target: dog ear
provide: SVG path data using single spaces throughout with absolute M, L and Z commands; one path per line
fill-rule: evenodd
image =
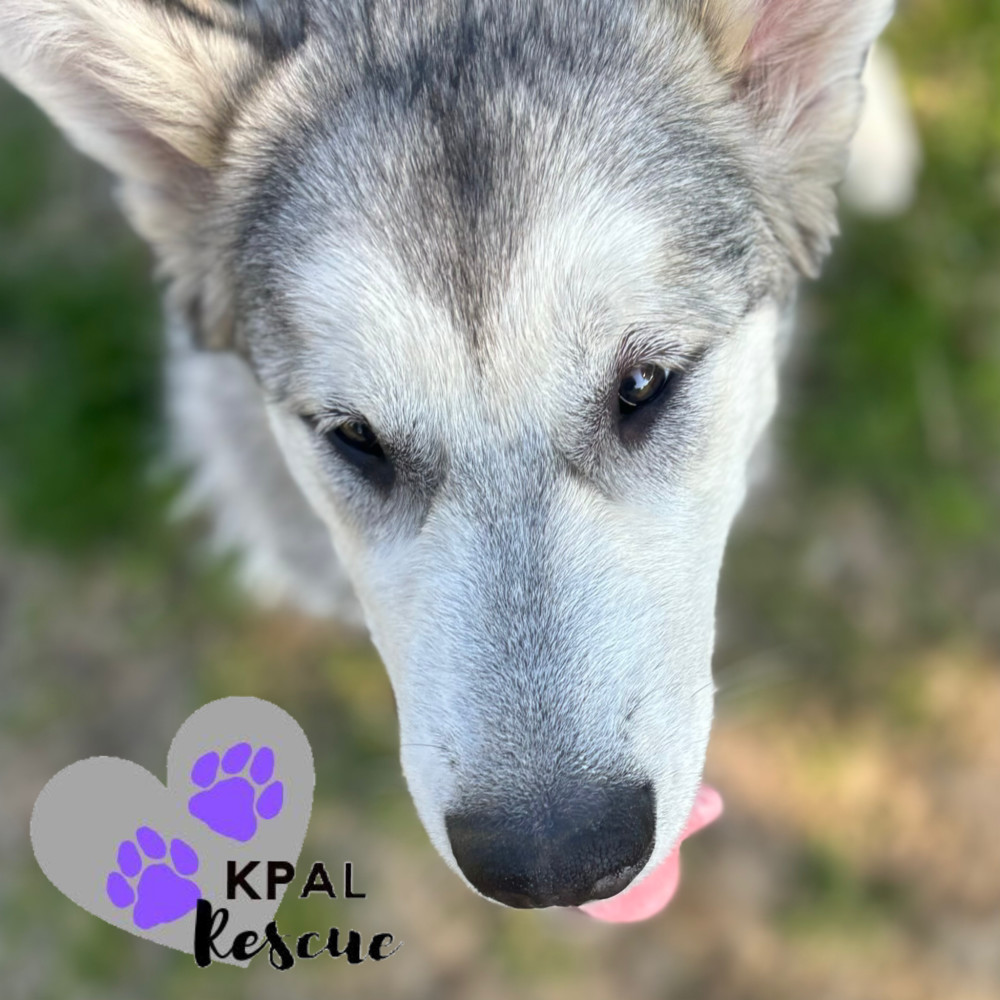
M 223 292 L 205 287 L 217 265 L 203 268 L 192 257 L 192 249 L 205 244 L 203 210 L 211 195 L 214 169 L 221 155 L 227 119 L 245 91 L 268 67 L 302 40 L 302 18 L 298 4 L 255 0 L 1 0 L 0 5 L 0 73 L 39 104 L 77 146 L 120 178 L 123 206 L 133 225 L 153 246 L 185 312 L 198 315 L 206 337 L 220 347 L 227 339 Z
M 801 271 L 814 276 L 837 230 L 834 188 L 846 171 L 849 144 L 859 120 L 863 96 L 861 74 L 871 45 L 891 17 L 895 0 L 688 0 L 719 67 L 732 84 L 734 97 L 747 108 L 781 199 L 792 207 L 787 230 L 782 235 Z

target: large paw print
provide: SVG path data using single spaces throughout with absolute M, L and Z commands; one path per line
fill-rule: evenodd
M 257 831 L 257 819 L 272 819 L 280 813 L 283 803 L 283 786 L 281 781 L 272 781 L 275 760 L 273 751 L 268 747 L 258 748 L 251 762 L 252 746 L 247 742 L 241 742 L 229 748 L 221 758 L 221 772 L 233 776 L 219 780 L 220 756 L 214 751 L 203 754 L 193 765 L 190 778 L 195 785 L 205 790 L 194 794 L 189 800 L 189 812 L 218 834 L 243 842 L 251 840 Z M 249 778 L 242 774 L 249 762 Z
M 143 826 L 136 831 L 135 841 L 123 841 L 119 846 L 117 854 L 118 869 L 107 876 L 106 889 L 108 897 L 114 905 L 122 909 L 132 907 L 132 919 L 136 927 L 146 930 L 161 924 L 173 922 L 194 909 L 201 893 L 197 884 L 186 876 L 194 874 L 198 867 L 198 858 L 193 848 L 178 838 L 171 839 L 169 851 L 170 859 L 166 862 L 167 846 L 163 838 L 151 827 Z M 137 883 L 132 882 L 139 875 Z

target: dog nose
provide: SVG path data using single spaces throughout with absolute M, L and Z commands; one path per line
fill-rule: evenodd
M 452 812 L 446 816 L 446 826 L 455 859 L 470 883 L 483 894 L 511 907 L 575 906 L 593 900 L 610 897 L 623 890 L 642 869 L 652 853 L 655 834 L 655 805 L 651 783 L 572 787 L 539 804 L 528 805 L 515 801 Z

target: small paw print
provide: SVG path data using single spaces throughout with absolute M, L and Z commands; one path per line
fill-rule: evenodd
M 252 746 L 247 742 L 241 742 L 229 748 L 221 758 L 221 771 L 231 776 L 218 781 L 220 762 L 219 754 L 213 751 L 203 754 L 195 763 L 191 772 L 192 783 L 205 790 L 193 794 L 189 800 L 189 812 L 218 834 L 243 842 L 251 840 L 257 831 L 257 818 L 272 819 L 281 811 L 283 803 L 283 786 L 281 781 L 271 781 L 275 761 L 273 749 L 265 746 L 258 749 L 251 760 Z M 249 763 L 249 779 L 241 774 Z
M 201 893 L 197 884 L 186 876 L 194 874 L 198 868 L 197 854 L 188 844 L 178 838 L 171 839 L 169 850 L 170 860 L 166 862 L 167 846 L 163 838 L 151 827 L 143 826 L 136 831 L 135 842 L 127 839 L 119 845 L 117 856 L 118 869 L 108 875 L 106 885 L 107 896 L 115 906 L 122 909 L 132 906 L 133 925 L 143 930 L 175 921 L 194 909 Z M 131 882 L 138 876 L 138 883 Z

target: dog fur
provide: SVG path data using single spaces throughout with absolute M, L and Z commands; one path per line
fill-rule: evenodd
M 221 542 L 246 551 L 245 575 L 270 600 L 290 598 L 313 612 L 364 621 L 387 667 L 399 707 L 402 763 L 416 806 L 435 846 L 457 872 L 444 817 L 483 801 L 532 819 L 581 782 L 649 781 L 655 793 L 655 844 L 644 871 L 661 862 L 683 827 L 700 781 L 713 710 L 711 663 L 717 581 L 727 534 L 746 491 L 749 464 L 776 402 L 776 374 L 800 276 L 815 276 L 836 232 L 835 198 L 862 103 L 861 67 L 892 10 L 892 0 L 334 0 L 233 5 L 217 0 L 0 0 L 0 70 L 45 109 L 75 144 L 117 175 L 127 216 L 154 248 L 167 286 L 170 406 L 178 458 L 194 467 L 189 500 L 217 510 Z M 613 406 L 623 371 L 647 361 L 670 371 L 671 397 L 654 422 L 633 439 L 622 437 Z M 370 482 L 329 445 L 329 429 L 353 417 L 375 428 L 391 462 L 392 484 Z

